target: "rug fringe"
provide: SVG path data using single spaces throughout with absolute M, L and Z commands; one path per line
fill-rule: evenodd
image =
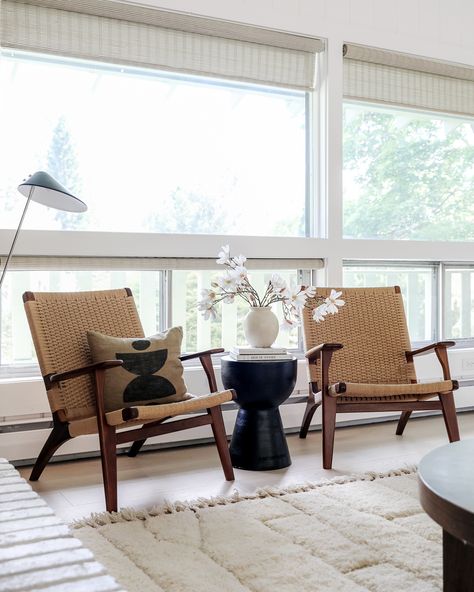
M 131 508 L 125 508 L 117 512 L 110 512 L 93 513 L 88 517 L 76 520 L 71 524 L 72 528 L 76 529 L 88 526 L 95 528 L 115 523 L 146 519 L 152 517 L 186 511 L 196 511 L 204 508 L 227 505 L 254 499 L 262 499 L 268 497 L 280 497 L 285 495 L 310 491 L 328 485 L 341 485 L 356 481 L 372 481 L 389 477 L 407 475 L 416 473 L 417 465 L 407 465 L 404 467 L 383 472 L 376 472 L 372 471 L 334 477 L 329 479 L 322 479 L 316 482 L 307 482 L 293 485 L 283 488 L 269 486 L 257 489 L 255 493 L 243 495 L 236 490 L 229 496 L 216 496 L 207 498 L 203 497 L 188 501 L 164 502 L 149 509 L 139 510 Z

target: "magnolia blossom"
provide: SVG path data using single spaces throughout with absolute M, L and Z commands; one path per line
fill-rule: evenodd
M 217 297 L 217 293 L 213 290 L 207 289 L 202 289 L 201 291 L 201 295 L 202 299 L 199 303 L 209 303 L 213 301 Z
M 228 264 L 230 260 L 230 247 L 229 245 L 225 245 L 221 247 L 221 249 L 218 254 L 218 259 L 216 259 L 216 263 L 221 264 Z
M 243 255 L 241 254 L 233 258 L 233 261 L 237 267 L 244 267 L 244 265 L 247 260 L 247 258 Z
M 332 289 L 328 298 L 325 299 L 325 303 L 327 308 L 327 313 L 334 314 L 338 312 L 338 308 L 343 306 L 345 303 L 345 301 L 339 298 L 343 292 Z
M 301 286 L 301 287 L 308 298 L 314 298 L 314 297 L 316 294 L 316 287 L 310 286 Z
M 234 292 L 237 284 L 236 278 L 231 272 L 227 271 L 224 275 L 218 278 L 216 283 L 218 287 L 227 292 Z
M 244 266 L 239 265 L 239 266 L 234 267 L 232 271 L 229 272 L 232 276 L 237 284 L 240 285 L 247 280 L 248 273 L 247 270 Z
M 283 313 L 282 330 L 289 330 L 300 324 L 301 311 L 306 307 L 312 309 L 312 316 L 318 322 L 324 320 L 328 314 L 335 314 L 344 303 L 340 298 L 341 294 L 333 289 L 327 298 L 316 295 L 316 288 L 311 286 L 288 284 L 282 276 L 276 273 L 272 274 L 263 295 L 259 295 L 250 282 L 247 269 L 245 265 L 247 258 L 243 255 L 231 257 L 229 244 L 221 247 L 216 262 L 226 267 L 224 273 L 211 283 L 212 289 L 205 289 L 201 291 L 201 299 L 198 303 L 198 309 L 202 312 L 205 319 L 216 319 L 216 305 L 221 302 L 228 303 L 234 303 L 236 295 L 240 297 L 252 307 L 269 307 L 277 303 L 281 303 Z
M 209 319 L 214 320 L 217 318 L 217 314 L 215 309 L 213 305 L 209 304 L 210 305 L 206 308 L 205 308 L 203 312 L 203 316 L 204 320 L 208 320 Z
M 298 326 L 300 321 L 299 318 L 294 316 L 294 318 L 288 317 L 284 317 L 284 318 L 280 325 L 280 329 L 283 331 L 289 331 L 294 328 Z
M 293 306 L 297 309 L 302 309 L 305 305 L 307 299 L 307 295 L 303 289 L 302 291 L 302 286 L 291 286 L 290 288 L 286 288 L 282 293 L 285 300 L 290 306 Z
M 325 320 L 325 316 L 327 315 L 327 307 L 325 303 L 323 303 L 323 304 L 317 307 L 313 310 L 312 318 L 317 322 L 319 322 Z
M 275 293 L 278 293 L 283 291 L 287 288 L 287 284 L 285 280 L 278 274 L 272 274 L 270 281 L 272 291 Z

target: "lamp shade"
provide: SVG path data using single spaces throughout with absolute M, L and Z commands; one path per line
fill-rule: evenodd
M 69 192 L 49 174 L 43 171 L 38 171 L 18 186 L 18 191 L 26 197 L 30 197 L 31 200 L 55 209 L 72 212 L 85 212 L 87 208 L 86 204 Z

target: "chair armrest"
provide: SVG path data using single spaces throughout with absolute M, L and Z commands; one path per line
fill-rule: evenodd
M 333 352 L 343 348 L 343 344 L 333 343 L 324 343 L 319 345 L 312 348 L 305 353 L 305 357 L 310 361 L 315 361 L 320 358 L 321 352 L 329 351 Z
M 223 353 L 225 350 L 222 348 L 218 348 L 214 349 L 206 350 L 190 354 L 186 354 L 180 357 L 180 361 L 185 361 L 191 359 L 199 358 L 209 383 L 210 392 L 217 392 L 217 384 L 211 358 L 211 354 Z
M 222 348 L 215 348 L 217 349 L 204 350 L 204 351 L 187 354 L 180 356 L 180 361 L 184 361 L 197 358 L 204 356 L 220 353 L 223 353 L 225 350 Z
M 426 354 L 436 350 L 451 347 L 455 345 L 455 341 L 443 341 L 439 342 L 436 342 L 415 350 L 411 351 L 406 351 L 405 354 L 407 359 L 411 359 L 415 356 L 420 355 L 426 355 Z
M 51 374 L 44 377 L 45 382 L 52 384 L 84 375 L 93 373 L 97 370 L 104 370 L 123 365 L 123 360 L 109 360 L 107 361 L 99 362 L 89 365 L 60 373 Z

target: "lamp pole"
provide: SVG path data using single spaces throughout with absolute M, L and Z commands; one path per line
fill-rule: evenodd
M 68 191 L 50 175 L 43 171 L 38 171 L 25 180 L 18 186 L 18 190 L 27 200 L 7 258 L 0 279 L 0 290 L 20 231 L 20 230 L 29 205 L 30 201 L 34 201 L 47 207 L 70 212 L 85 212 L 87 209 L 87 205 Z
M 3 283 L 4 278 L 16 243 L 23 221 L 33 194 L 35 187 L 31 185 L 30 187 L 26 203 L 21 217 L 19 223 L 18 227 L 15 233 L 13 241 L 9 252 L 4 266 L 2 272 L 0 279 L 0 290 Z

